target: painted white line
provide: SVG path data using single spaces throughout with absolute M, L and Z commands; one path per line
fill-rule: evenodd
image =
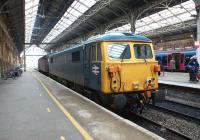
M 64 136 L 60 136 L 60 140 L 65 140 L 65 137 Z
M 49 112 L 51 112 L 50 108 L 46 108 L 47 112 L 51 113 Z

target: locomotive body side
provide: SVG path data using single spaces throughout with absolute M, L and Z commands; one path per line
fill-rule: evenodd
M 67 50 L 57 53 L 53 54 L 49 56 L 49 72 L 51 76 L 55 76 L 58 78 L 66 80 L 70 82 L 75 83 L 79 85 L 83 85 L 83 78 L 84 74 L 83 67 L 83 57 L 82 48 L 81 46 L 76 48 L 68 50 Z
M 81 46 L 68 49 L 62 52 L 56 53 L 49 56 L 49 66 L 51 76 L 55 76 L 59 79 L 63 79 L 72 84 L 75 84 L 83 88 L 97 91 L 101 92 L 101 57 L 102 59 L 101 52 L 101 48 L 100 43 L 96 42 L 92 42 L 92 43 L 81 45 Z

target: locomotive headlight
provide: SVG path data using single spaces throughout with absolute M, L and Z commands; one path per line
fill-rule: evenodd
M 146 83 L 146 87 L 147 89 L 151 89 L 153 87 L 154 81 L 152 77 L 148 77 L 150 78 L 147 78 Z
M 133 89 L 139 89 L 139 83 L 133 83 Z

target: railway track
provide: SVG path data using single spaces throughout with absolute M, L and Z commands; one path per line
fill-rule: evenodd
M 171 114 L 174 116 L 182 118 L 193 122 L 198 123 L 200 124 L 200 108 L 195 107 L 179 103 L 178 103 L 171 101 L 165 100 L 162 102 L 158 103 L 157 102 L 155 106 L 154 106 L 150 104 L 147 106 L 157 110 Z
M 133 117 L 134 115 L 134 120 L 132 119 L 133 122 L 136 123 L 141 126 L 151 131 L 164 138 L 168 140 L 190 140 L 194 139 L 184 134 L 172 129 L 162 125 L 145 117 L 141 115 L 135 115 L 134 113 Z
M 171 85 L 163 83 L 159 83 L 159 89 L 169 89 L 180 93 L 184 92 L 182 93 L 189 93 L 195 95 L 199 95 L 199 89 L 191 87 L 185 87 L 177 85 Z

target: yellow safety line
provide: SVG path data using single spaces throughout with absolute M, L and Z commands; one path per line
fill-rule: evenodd
M 81 126 L 72 116 L 61 104 L 53 95 L 48 89 L 45 85 L 39 78 L 34 75 L 33 75 L 35 79 L 39 82 L 48 94 L 60 109 L 71 122 L 77 129 L 81 134 L 84 138 L 86 140 L 93 140 L 93 138 L 88 134 L 86 130 L 84 130 Z

